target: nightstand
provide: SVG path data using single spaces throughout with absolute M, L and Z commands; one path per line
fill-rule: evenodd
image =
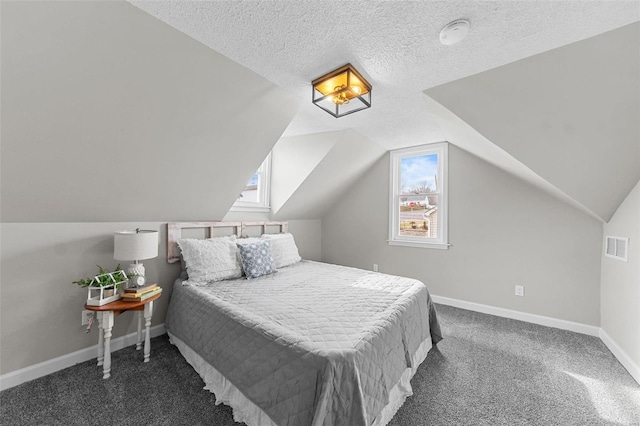
M 111 369 L 111 356 L 110 343 L 112 330 L 114 323 L 114 318 L 120 314 L 127 311 L 138 311 L 137 343 L 135 348 L 139 351 L 142 347 L 142 320 L 144 316 L 145 322 L 144 357 L 144 362 L 149 362 L 150 354 L 150 327 L 154 301 L 160 297 L 161 292 L 143 301 L 138 302 L 134 302 L 119 300 L 100 306 L 93 306 L 85 305 L 85 309 L 95 311 L 98 320 L 99 330 L 97 357 L 97 366 L 103 366 L 103 379 L 109 378 Z

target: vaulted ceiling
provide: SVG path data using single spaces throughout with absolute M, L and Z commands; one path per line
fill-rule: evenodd
M 384 149 L 388 149 L 447 140 L 536 185 L 590 215 L 606 222 L 640 175 L 638 82 L 640 2 L 634 1 L 465 1 L 395 1 L 391 2 L 321 1 L 293 2 L 217 1 L 195 2 L 171 1 L 131 1 L 134 5 L 273 82 L 299 100 L 302 105 L 284 133 L 285 138 L 351 129 Z M 373 108 L 337 120 L 311 104 L 310 80 L 348 62 L 354 64 L 373 85 Z M 450 21 L 463 17 L 471 21 L 470 35 L 460 43 L 449 47 L 439 43 L 438 31 Z M 614 30 L 614 35 L 601 34 Z
M 441 129 L 448 132 L 446 139 L 541 187 L 573 205 L 606 222 L 640 179 L 640 22 L 616 30 L 427 90 L 427 102 L 441 122 Z M 447 123 L 441 119 L 455 114 L 456 118 Z M 461 128 L 468 128 L 467 134 L 459 134 Z

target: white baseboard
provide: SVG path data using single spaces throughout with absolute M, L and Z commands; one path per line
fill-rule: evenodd
M 599 336 L 603 342 L 607 347 L 623 366 L 630 374 L 639 385 L 640 383 L 640 368 L 623 349 L 619 347 L 617 343 L 601 328 L 600 331 Z
M 435 303 L 456 307 L 468 310 L 522 321 L 536 324 L 575 332 L 588 335 L 599 337 L 600 331 L 599 327 L 543 316 L 486 305 L 445 297 L 432 295 L 432 298 Z
M 76 364 L 90 360 L 97 357 L 97 344 L 89 347 L 49 360 L 8 373 L 0 375 L 0 391 L 7 389 L 72 366 Z M 111 340 L 111 351 L 113 352 L 131 345 L 135 344 L 137 340 L 137 333 L 135 332 Z M 156 337 L 166 333 L 164 323 L 150 328 L 150 337 Z

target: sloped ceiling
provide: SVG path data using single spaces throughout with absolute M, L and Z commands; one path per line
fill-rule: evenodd
M 478 154 L 532 182 L 536 179 L 527 169 L 552 186 L 549 191 L 564 194 L 606 223 L 640 178 L 640 22 L 616 30 L 427 90 L 426 94 L 464 122 L 451 127 L 460 129 L 465 123 L 481 135 L 473 137 L 449 134 L 451 141 L 471 151 L 490 150 L 485 146 L 490 141 L 505 153 L 484 153 Z M 440 111 L 441 117 L 448 112 Z
M 60 222 L 145 221 L 222 219 L 252 174 L 267 155 L 297 111 L 298 101 L 271 82 L 125 2 L 2 2 L 1 48 L 2 60 L 2 135 L 1 158 L 2 222 Z
M 299 100 L 301 107 L 283 135 L 289 137 L 352 129 L 386 150 L 448 140 L 524 179 L 590 215 L 606 221 L 638 176 L 635 149 L 628 144 L 637 126 L 637 72 L 633 60 L 638 58 L 637 38 L 627 33 L 623 46 L 605 36 L 602 41 L 590 41 L 567 52 L 553 50 L 640 21 L 640 2 L 633 0 L 522 1 L 499 0 L 420 1 L 366 2 L 355 1 L 257 2 L 249 0 L 227 1 L 132 1 L 136 6 L 270 80 Z M 310 80 L 350 61 L 373 83 L 373 108 L 336 120 L 310 103 Z M 438 39 L 439 31 L 450 21 L 460 18 L 471 20 L 470 36 L 455 46 L 443 46 Z M 278 198 L 287 191 L 292 201 L 308 186 L 288 183 L 291 187 L 276 197 L 275 214 L 283 217 L 294 204 Z M 592 47 L 598 60 L 589 59 Z M 320 208 L 308 208 L 318 217 Z M 552 51 L 539 59 L 534 55 Z M 613 182 L 611 175 L 624 177 Z M 619 93 L 626 83 L 629 91 Z M 470 89 L 469 99 L 461 95 Z M 600 166 L 601 173 L 591 173 Z
M 384 149 L 448 140 L 556 195 L 569 204 L 606 221 L 639 177 L 639 2 L 626 0 L 549 2 L 480 1 L 371 2 L 365 7 L 358 1 L 261 2 L 240 0 L 189 2 L 103 2 L 2 2 L 2 220 L 6 222 L 194 219 L 223 217 L 248 179 L 281 135 L 280 158 L 297 155 L 297 160 L 275 163 L 274 210 L 275 217 L 321 217 L 329 203 Z M 354 63 L 374 85 L 373 108 L 336 120 L 310 103 L 309 83 L 313 78 L 347 62 Z M 439 44 L 437 34 L 446 23 L 461 16 L 472 20 L 470 37 L 454 47 Z M 293 141 L 309 148 L 303 154 Z
M 446 141 L 454 141 L 456 145 L 498 167 L 526 181 L 571 206 L 596 219 L 602 220 L 590 210 L 541 177 L 528 167 L 498 146 L 494 144 L 461 119 L 439 103 L 425 94 L 425 104 L 439 124 L 445 135 Z
M 640 3 L 635 0 L 559 0 L 537 1 L 486 0 L 375 1 L 365 2 L 355 0 L 329 1 L 316 0 L 293 2 L 288 0 L 144 1 L 130 0 L 134 5 L 282 87 L 301 101 L 301 108 L 287 129 L 285 136 L 319 133 L 351 128 L 383 147 L 390 149 L 443 140 L 442 133 L 423 104 L 422 90 L 449 82 L 602 33 L 640 20 Z M 310 81 L 348 62 L 354 64 L 373 85 L 373 108 L 336 120 L 311 103 Z M 458 18 L 468 18 L 471 23 L 471 33 L 459 45 L 445 46 L 439 42 L 438 34 L 447 23 Z
M 359 177 L 387 151 L 351 129 L 342 131 L 281 138 L 273 149 L 272 164 L 272 214 L 275 219 L 305 219 L 322 217 L 325 213 Z

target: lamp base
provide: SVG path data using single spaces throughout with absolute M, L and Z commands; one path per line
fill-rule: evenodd
M 145 269 L 142 263 L 136 262 L 138 263 L 130 264 L 127 273 L 129 280 L 127 288 L 134 289 L 142 287 L 146 285 Z
M 145 268 L 143 264 L 141 263 L 132 263 L 134 264 L 130 264 L 126 272 L 128 276 L 132 276 L 139 275 L 144 276 L 145 274 Z

